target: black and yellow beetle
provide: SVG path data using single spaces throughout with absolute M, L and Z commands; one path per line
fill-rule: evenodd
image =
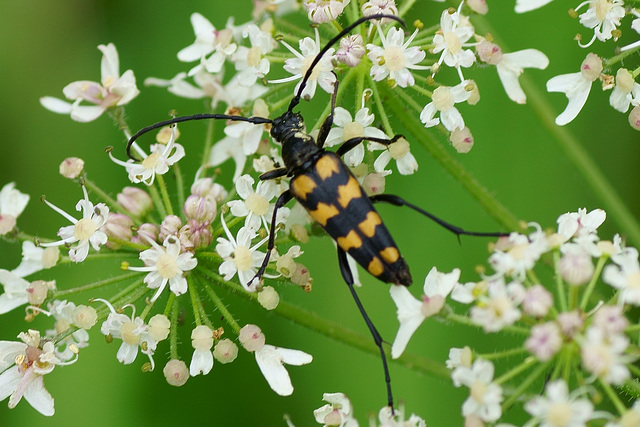
M 448 223 L 397 196 L 382 194 L 368 197 L 354 176 L 340 158 L 363 141 L 371 141 L 389 145 L 402 137 L 397 135 L 390 139 L 358 137 L 345 141 L 335 153 L 324 150 L 323 146 L 332 126 L 338 85 L 336 81 L 331 101 L 331 112 L 321 126 L 317 139 L 305 133 L 303 117 L 292 110 L 299 104 L 303 90 L 315 67 L 326 52 L 341 38 L 359 25 L 369 20 L 388 18 L 405 25 L 398 17 L 389 15 L 373 15 L 361 18 L 345 28 L 328 42 L 314 58 L 286 112 L 277 118 L 247 117 L 222 114 L 199 114 L 174 118 L 143 128 L 131 137 L 127 146 L 127 155 L 136 160 L 131 154 L 131 146 L 138 137 L 154 129 L 186 121 L 209 119 L 218 119 L 271 125 L 270 135 L 282 145 L 282 157 L 284 166 L 262 174 L 259 179 L 266 180 L 287 176 L 291 178 L 289 188 L 278 197 L 274 208 L 266 254 L 260 269 L 251 281 L 260 280 L 266 269 L 275 243 L 276 214 L 279 209 L 295 198 L 336 242 L 341 273 L 379 349 L 383 365 L 389 406 L 393 409 L 393 400 L 386 357 L 382 346 L 383 340 L 367 314 L 355 291 L 353 275 L 347 261 L 347 253 L 372 275 L 384 282 L 407 287 L 413 283 L 409 268 L 392 237 L 374 207 L 373 203 L 382 202 L 409 207 L 428 217 L 457 235 L 498 236 L 502 233 L 469 232 Z

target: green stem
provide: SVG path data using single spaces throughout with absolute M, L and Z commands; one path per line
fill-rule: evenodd
M 168 215 L 173 215 L 173 210 L 168 192 L 165 181 L 162 175 L 156 174 L 156 183 L 160 190 L 162 196 L 163 204 L 165 208 Z
M 154 205 L 157 210 L 158 213 L 161 218 L 165 218 L 167 215 L 166 211 L 162 202 L 162 200 L 159 193 L 157 189 L 154 185 L 152 185 L 147 187 L 149 191 L 149 193 L 153 201 Z
M 498 384 L 502 384 L 508 381 L 514 377 L 525 371 L 537 362 L 537 359 L 533 356 L 528 356 L 523 362 L 494 380 L 494 383 Z
M 198 302 L 197 293 L 194 281 L 192 275 L 189 275 L 187 278 L 189 294 L 193 310 L 194 318 L 196 326 L 198 326 L 202 324 L 200 313 L 200 307 Z
M 213 289 L 210 283 L 207 284 L 209 285 L 204 288 L 209 295 L 211 299 L 214 303 L 224 319 L 231 327 L 236 335 L 239 335 L 241 328 L 239 324 Z M 211 278 L 220 283 L 225 283 L 223 278 L 211 272 L 207 271 L 205 275 Z
M 541 365 L 523 381 L 520 384 L 514 391 L 511 395 L 502 405 L 502 412 L 505 413 L 507 409 L 511 407 L 522 394 L 543 374 L 548 370 L 551 364 L 551 361 L 541 364 Z
M 564 288 L 564 284 L 562 278 L 559 273 L 555 275 L 556 283 L 557 296 L 559 300 L 560 310 L 562 312 L 568 311 L 566 297 Z M 557 273 L 559 267 L 558 266 L 560 258 L 560 253 L 556 249 L 553 253 L 554 269 Z
M 61 290 L 57 291 L 53 291 L 51 297 L 53 299 L 58 299 L 63 296 L 87 291 L 96 289 L 116 283 L 128 280 L 135 277 L 140 275 L 142 273 L 136 272 L 125 274 L 107 279 L 91 283 L 81 286 L 69 289 Z
M 606 256 L 601 256 L 598 261 L 593 275 L 583 294 L 582 299 L 580 304 L 580 308 L 582 311 L 586 311 L 586 307 L 589 301 L 589 299 L 594 290 L 595 286 L 608 257 Z
M 178 347 L 178 321 L 180 309 L 179 299 L 175 298 L 172 302 L 171 307 L 171 321 L 169 341 L 170 345 L 170 354 L 172 360 L 179 360 Z
M 524 353 L 528 353 L 528 350 L 524 348 L 515 348 L 506 350 L 499 352 L 480 354 L 476 355 L 480 358 L 488 360 L 494 360 L 504 358 L 508 358 L 508 357 L 520 355 Z
M 627 410 L 625 406 L 622 402 L 619 397 L 612 388 L 607 382 L 599 378 L 598 381 L 601 386 L 604 390 L 607 395 L 616 408 L 616 409 L 620 415 L 624 414 Z
M 176 179 L 177 194 L 179 211 L 182 213 L 183 212 L 182 208 L 185 202 L 185 194 L 184 181 L 182 173 L 179 164 L 175 163 L 173 166 L 174 175 Z

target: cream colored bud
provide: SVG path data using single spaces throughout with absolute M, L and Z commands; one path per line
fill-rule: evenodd
M 279 257 L 276 262 L 276 270 L 284 276 L 284 277 L 291 278 L 295 271 L 296 263 L 292 257 L 286 254 Z
M 480 60 L 488 64 L 492 65 L 496 65 L 501 62 L 503 57 L 501 49 L 497 44 L 484 40 L 477 45 L 476 49 Z
M 156 136 L 156 141 L 162 144 L 168 144 L 171 139 L 173 132 L 175 126 L 175 137 L 174 141 L 178 139 L 180 135 L 178 128 L 174 124 L 170 126 L 165 126 L 159 130 Z
M 484 15 L 488 12 L 488 6 L 486 2 L 486 0 L 467 0 L 466 2 L 469 7 L 475 12 L 479 14 Z
M 165 315 L 161 314 L 156 314 L 149 320 L 148 325 L 148 331 L 150 338 L 158 342 L 166 339 L 170 332 L 170 328 L 171 324 L 169 320 Z
M 132 219 L 126 215 L 119 213 L 110 213 L 107 221 L 103 228 L 108 236 L 110 238 L 129 242 L 133 234 L 132 227 L 134 224 Z M 122 245 L 111 240 L 106 242 L 106 246 L 110 249 L 119 249 Z
M 241 328 L 240 333 L 238 338 L 243 346 L 246 350 L 251 352 L 256 351 L 262 348 L 265 344 L 265 337 L 261 330 L 257 325 L 247 324 Z
M 234 342 L 229 339 L 224 339 L 217 342 L 215 346 L 213 351 L 213 355 L 219 362 L 224 364 L 233 362 L 236 358 L 238 353 L 238 346 Z
M 362 186 L 367 194 L 370 196 L 384 193 L 385 189 L 385 174 L 379 173 L 370 173 L 363 178 Z
M 179 387 L 185 384 L 189 377 L 189 370 L 187 366 L 183 360 L 172 359 L 167 363 L 163 369 L 163 373 L 168 383 L 173 386 Z
M 597 55 L 593 53 L 589 53 L 581 65 L 581 72 L 584 78 L 589 81 L 594 81 L 599 78 L 600 74 L 603 70 L 603 66 L 602 61 Z
M 635 106 L 631 111 L 629 115 L 629 123 L 632 128 L 636 130 L 640 130 L 640 106 Z
M 279 296 L 277 292 L 273 287 L 269 286 L 265 286 L 258 294 L 258 301 L 264 308 L 268 310 L 272 310 L 276 308 L 279 302 Z
M 309 239 L 309 236 L 306 227 L 300 224 L 293 224 L 291 227 L 291 232 L 293 236 L 298 242 L 303 243 L 308 243 Z
M 81 174 L 84 167 L 84 162 L 82 159 L 75 157 L 69 157 L 62 162 L 59 167 L 59 172 L 63 177 L 71 179 L 75 179 Z
M 296 284 L 303 287 L 309 285 L 311 281 L 309 270 L 302 264 L 296 262 L 296 269 L 292 277 L 291 276 L 291 281 Z
M 191 335 L 192 343 L 192 347 L 196 350 L 205 351 L 210 350 L 213 346 L 213 331 L 208 326 L 204 325 L 198 325 L 192 331 Z
M 153 207 L 153 202 L 150 195 L 145 191 L 136 187 L 127 186 L 123 188 L 121 192 L 117 194 L 117 200 L 119 204 L 134 215 L 139 216 L 143 216 L 150 212 Z
M 43 280 L 37 280 L 32 282 L 26 290 L 28 302 L 32 305 L 38 306 L 42 304 L 46 298 L 49 287 L 47 282 Z
M 160 232 L 158 236 L 158 241 L 163 241 L 169 236 L 173 235 L 177 235 L 182 225 L 181 219 L 175 215 L 167 215 L 163 220 L 161 224 Z
M 42 264 L 45 269 L 51 268 L 56 265 L 59 259 L 60 255 L 60 251 L 58 247 L 48 247 L 44 249 L 42 257 Z
M 97 320 L 97 313 L 95 309 L 91 306 L 79 305 L 73 310 L 72 317 L 73 324 L 80 328 L 89 330 L 88 329 L 92 328 L 96 324 Z
M 463 129 L 456 129 L 452 131 L 449 138 L 455 150 L 459 153 L 468 153 L 474 145 L 474 139 L 469 128 L 465 126 Z
M 475 105 L 479 102 L 480 98 L 479 88 L 474 80 L 468 80 L 468 82 L 464 89 L 471 92 L 471 94 L 467 101 L 468 105 Z

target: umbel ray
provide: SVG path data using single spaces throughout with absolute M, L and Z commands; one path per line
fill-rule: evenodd
M 389 407 L 394 408 L 388 365 L 382 344 L 383 340 L 365 310 L 354 288 L 353 275 L 347 261 L 347 253 L 371 274 L 383 282 L 407 287 L 413 283 L 409 268 L 392 237 L 372 204 L 381 202 L 408 207 L 431 219 L 456 235 L 499 236 L 504 234 L 465 231 L 394 195 L 381 194 L 368 197 L 354 176 L 340 158 L 363 141 L 373 141 L 387 146 L 400 139 L 401 134 L 389 139 L 366 137 L 355 137 L 346 141 L 333 153 L 323 148 L 333 122 L 338 84 L 337 79 L 331 98 L 331 111 L 320 127 L 317 139 L 305 133 L 302 115 L 292 110 L 299 104 L 304 89 L 315 67 L 326 52 L 337 42 L 355 28 L 366 21 L 385 18 L 394 20 L 404 26 L 404 22 L 396 16 L 386 15 L 374 15 L 361 18 L 345 28 L 322 48 L 311 63 L 285 113 L 273 119 L 222 114 L 200 114 L 172 118 L 143 128 L 131 137 L 127 145 L 127 154 L 131 159 L 138 161 L 131 153 L 132 145 L 138 137 L 152 130 L 182 122 L 206 119 L 240 121 L 256 124 L 271 124 L 271 137 L 282 145 L 283 166 L 262 174 L 259 179 L 267 180 L 285 177 L 291 178 L 289 188 L 278 197 L 273 213 L 266 255 L 259 270 L 249 284 L 261 279 L 266 270 L 275 241 L 277 210 L 295 198 L 336 242 L 340 271 L 380 352 L 384 373 Z

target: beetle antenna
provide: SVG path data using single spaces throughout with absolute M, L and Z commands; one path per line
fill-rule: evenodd
M 319 52 L 311 63 L 305 74 L 297 92 L 291 102 L 288 108 L 288 111 L 292 111 L 295 106 L 297 106 L 300 101 L 302 93 L 312 73 L 314 68 L 329 49 L 344 36 L 351 32 L 355 28 L 366 21 L 385 18 L 394 20 L 396 21 L 406 28 L 404 21 L 395 15 L 377 14 L 360 18 L 345 28 L 338 34 L 331 39 Z
M 131 148 L 136 139 L 142 135 L 159 128 L 169 125 L 173 125 L 181 122 L 197 120 L 216 119 L 247 122 L 255 124 L 270 124 L 274 122 L 270 119 L 261 117 L 246 117 L 234 115 L 218 114 L 211 114 L 204 113 L 187 116 L 175 117 L 174 118 L 159 122 L 141 129 L 132 136 L 127 143 L 126 149 L 126 153 L 129 158 L 133 160 L 140 161 L 132 155 Z

